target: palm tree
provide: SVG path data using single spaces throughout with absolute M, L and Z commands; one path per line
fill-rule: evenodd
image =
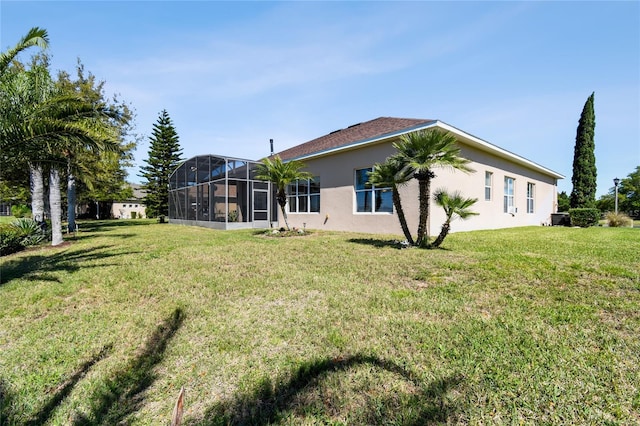
M 50 202 L 52 225 L 52 246 L 62 243 L 61 216 L 60 172 L 66 164 L 66 156 L 78 146 L 87 147 L 93 150 L 108 150 L 118 145 L 115 141 L 117 136 L 108 124 L 109 120 L 118 119 L 118 113 L 103 105 L 95 105 L 76 94 L 65 93 L 55 89 L 46 64 L 34 63 L 29 71 L 19 70 L 12 72 L 11 78 L 2 78 L 3 98 L 3 106 L 7 106 L 2 115 L 0 126 L 0 137 L 3 147 L 7 147 L 15 154 L 14 161 L 20 161 L 28 165 L 31 172 L 32 196 L 32 209 L 35 218 L 44 219 L 44 186 L 43 182 L 44 166 L 49 165 Z
M 419 183 L 419 215 L 418 234 L 415 242 L 417 246 L 424 247 L 428 246 L 429 242 L 428 226 L 430 193 L 431 180 L 435 177 L 434 168 L 451 168 L 467 172 L 474 171 L 468 166 L 469 160 L 461 157 L 459 148 L 456 143 L 455 135 L 436 129 L 427 129 L 403 135 L 399 141 L 392 144 L 398 152 L 394 157 L 403 164 L 407 171 L 412 173 Z
M 456 191 L 452 193 L 448 193 L 445 189 L 437 189 L 434 195 L 434 201 L 445 210 L 446 218 L 446 222 L 442 225 L 440 233 L 436 239 L 430 246 L 435 248 L 440 246 L 449 232 L 451 221 L 458 218 L 465 220 L 472 216 L 480 214 L 470 210 L 470 207 L 474 205 L 478 200 L 477 198 L 464 198 L 460 192 Z
M 287 230 L 290 230 L 287 219 L 286 209 L 285 208 L 287 201 L 287 187 L 292 183 L 298 180 L 307 179 L 312 179 L 313 175 L 308 172 L 300 171 L 306 166 L 302 162 L 295 160 L 285 162 L 277 155 L 271 158 L 265 158 L 257 166 L 256 173 L 256 179 L 258 179 L 272 182 L 276 188 L 276 199 L 281 209 Z
M 11 62 L 19 53 L 33 46 L 38 46 L 44 49 L 48 47 L 48 35 L 46 30 L 36 27 L 32 27 L 24 37 L 20 39 L 16 45 L 5 52 L 0 53 L 0 75 L 4 74 L 8 69 Z
M 395 157 L 390 157 L 383 163 L 378 163 L 374 165 L 372 170 L 369 174 L 368 184 L 380 187 L 391 187 L 392 191 L 392 200 L 403 232 L 409 244 L 413 245 L 414 241 L 407 224 L 398 188 L 408 183 L 412 176 Z

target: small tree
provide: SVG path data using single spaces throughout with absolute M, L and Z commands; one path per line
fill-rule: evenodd
M 557 211 L 560 212 L 568 212 L 568 211 L 570 207 L 570 199 L 568 194 L 564 191 L 563 191 L 558 194 L 557 199 L 557 206 L 558 204 Z
M 452 193 L 448 193 L 445 189 L 437 189 L 434 195 L 434 201 L 445 210 L 446 218 L 446 222 L 442 225 L 440 233 L 436 239 L 430 246 L 431 247 L 436 248 L 440 246 L 450 231 L 451 223 L 454 220 L 458 218 L 465 220 L 480 213 L 471 211 L 470 208 L 479 200 L 476 198 L 464 198 L 460 192 L 456 191 Z
M 258 179 L 272 182 L 276 188 L 276 199 L 281 209 L 287 230 L 290 230 L 288 223 L 287 215 L 285 207 L 287 202 L 287 186 L 297 180 L 306 179 L 310 179 L 314 176 L 308 172 L 301 171 L 305 166 L 303 162 L 292 160 L 284 163 L 281 158 L 277 156 L 263 159 L 261 163 L 257 165 L 256 173 L 256 179 Z
M 372 170 L 369 174 L 368 184 L 382 187 L 389 186 L 392 188 L 392 199 L 403 233 L 409 244 L 414 245 L 414 241 L 408 227 L 401 200 L 398 188 L 408 183 L 412 176 L 397 158 L 392 156 L 383 163 L 379 163 L 374 165 Z
M 624 211 L 634 216 L 640 216 L 640 166 L 637 166 L 634 172 L 629 173 L 627 177 L 621 180 L 619 188 L 619 194 L 621 198 L 620 206 L 622 211 Z
M 150 138 L 149 158 L 144 160 L 148 165 L 141 167 L 142 172 L 140 176 L 147 180 L 143 183 L 142 188 L 146 193 L 145 199 L 146 211 L 146 216 L 150 218 L 167 215 L 169 202 L 169 177 L 182 160 L 178 134 L 167 111 L 163 110 L 160 114 L 157 123 L 153 125 L 153 132 Z
M 417 246 L 425 247 L 429 246 L 428 225 L 430 197 L 430 188 L 431 180 L 435 177 L 434 168 L 450 168 L 469 173 L 474 171 L 468 166 L 469 160 L 460 156 L 460 149 L 457 145 L 455 135 L 436 129 L 427 129 L 403 135 L 400 141 L 392 145 L 399 151 L 394 157 L 418 180 L 419 188 L 419 215 L 418 234 L 415 242 Z
M 572 180 L 573 188 L 570 199 L 570 204 L 571 208 L 591 208 L 595 207 L 596 181 L 597 174 L 594 149 L 595 150 L 594 134 L 595 126 L 594 99 L 594 94 L 593 92 L 584 105 L 577 130 L 576 141 L 574 149 L 573 170 Z

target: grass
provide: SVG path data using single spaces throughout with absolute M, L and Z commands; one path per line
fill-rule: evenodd
M 219 231 L 139 221 L 83 222 L 80 233 L 66 247 L 31 250 L 0 259 L 0 424 L 168 424 L 181 385 L 186 387 L 185 425 L 282 424 L 636 424 L 640 421 L 640 289 L 640 230 L 627 228 L 525 228 L 450 234 L 442 250 L 396 249 L 392 236 L 319 232 L 297 238 L 271 238 L 249 231 Z
M 9 223 L 13 222 L 16 218 L 13 216 L 0 216 L 0 224 Z

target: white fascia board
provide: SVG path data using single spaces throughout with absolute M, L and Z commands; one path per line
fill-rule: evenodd
M 334 154 L 344 151 L 356 149 L 362 146 L 378 143 L 391 139 L 396 138 L 402 135 L 416 131 L 437 127 L 450 132 L 459 137 L 467 145 L 509 160 L 557 179 L 564 179 L 565 176 L 540 165 L 525 158 L 504 149 L 438 120 L 434 120 L 422 124 L 380 136 L 359 141 L 349 144 L 293 158 L 287 161 L 298 160 L 302 161 Z
M 537 171 L 557 179 L 564 179 L 565 176 L 538 164 L 525 158 L 497 146 L 463 131 L 445 123 L 437 120 L 436 126 L 452 133 L 463 139 L 464 143 L 470 146 L 503 158 Z

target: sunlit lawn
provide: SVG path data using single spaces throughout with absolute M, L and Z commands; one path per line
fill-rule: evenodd
M 540 227 L 452 234 L 445 241 L 443 250 L 396 249 L 392 236 L 317 232 L 305 237 L 269 238 L 250 231 L 218 231 L 141 221 L 83 222 L 80 233 L 66 247 L 31 250 L 0 259 L 0 424 L 168 424 L 181 385 L 186 389 L 185 424 L 392 424 L 415 425 L 435 423 L 494 424 L 636 424 L 640 423 L 640 229 Z

